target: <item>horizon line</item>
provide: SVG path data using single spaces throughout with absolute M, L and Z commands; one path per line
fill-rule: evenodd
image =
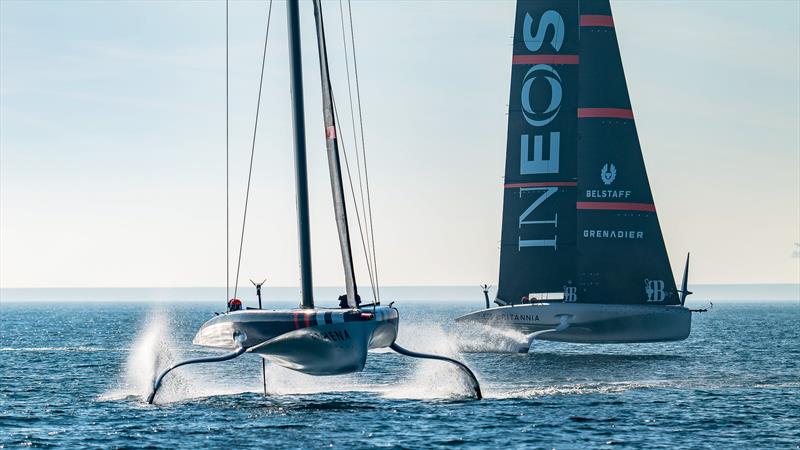
M 0 286 L 0 290 L 13 289 L 226 289 L 226 286 L 199 286 L 174 285 L 170 286 L 42 286 L 38 287 L 34 286 L 16 286 L 6 287 Z M 713 282 L 707 282 L 691 283 L 691 285 L 698 286 L 765 286 L 788 285 L 795 285 L 800 286 L 800 281 L 795 282 L 741 282 L 735 283 Z M 381 289 L 388 288 L 464 288 L 479 287 L 479 284 L 443 284 L 439 285 L 423 284 L 415 285 L 411 284 L 407 285 L 386 285 L 380 286 Z M 300 285 L 264 285 L 263 288 L 300 289 Z M 322 285 L 314 286 L 314 288 L 341 288 L 345 285 Z M 370 288 L 370 285 L 359 285 L 358 287 Z M 497 285 L 489 285 L 494 289 Z M 240 285 L 240 287 L 249 285 Z

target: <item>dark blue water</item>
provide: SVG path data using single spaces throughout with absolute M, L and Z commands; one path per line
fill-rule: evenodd
M 266 398 L 261 391 L 260 360 L 252 355 L 214 365 L 189 367 L 169 377 L 155 407 L 142 402 L 156 361 L 161 365 L 188 356 L 204 354 L 189 343 L 194 332 L 214 311 L 214 306 L 180 304 L 165 309 L 143 304 L 68 304 L 0 305 L 0 448 L 53 446 L 114 448 L 123 447 L 249 447 L 272 448 L 319 447 L 349 448 L 356 447 L 418 448 L 453 446 L 477 448 L 579 448 L 613 446 L 628 448 L 798 448 L 800 440 L 800 303 L 718 304 L 708 313 L 695 315 L 691 337 L 682 343 L 594 346 L 538 342 L 528 355 L 460 353 L 459 348 L 487 349 L 498 342 L 485 343 L 475 333 L 456 330 L 450 319 L 473 308 L 469 304 L 401 305 L 400 343 L 408 348 L 454 354 L 468 362 L 481 378 L 486 400 L 470 401 L 464 383 L 451 367 L 435 362 L 422 363 L 388 352 L 370 353 L 366 371 L 350 376 L 314 378 L 269 365 Z

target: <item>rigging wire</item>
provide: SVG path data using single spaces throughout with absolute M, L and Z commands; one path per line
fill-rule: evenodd
M 226 303 L 230 298 L 230 250 L 229 252 L 230 242 L 229 238 L 230 218 L 229 171 L 229 17 L 228 13 L 230 1 L 226 0 L 225 5 L 225 86 L 226 108 L 226 158 L 225 162 L 226 172 Z
M 247 184 L 239 247 L 234 290 L 234 297 L 236 297 L 238 290 L 238 285 L 246 223 L 251 183 L 255 147 L 257 135 L 258 120 L 259 116 L 261 100 L 267 48 L 271 19 L 271 15 L 273 0 L 270 0 L 267 15 L 267 21 L 263 51 L 258 93 L 251 149 Z
M 348 183 L 353 201 L 353 206 L 355 210 L 359 234 L 364 252 L 370 284 L 375 302 L 374 303 L 378 301 L 376 286 L 368 253 L 364 232 L 365 227 L 362 226 L 361 215 L 359 211 L 352 177 L 344 139 L 340 128 L 339 131 L 340 141 L 343 158 L 344 156 L 345 168 L 348 179 Z M 338 110 L 336 106 L 335 97 L 332 92 L 332 100 L 334 113 L 337 124 L 339 121 Z
M 356 92 L 356 97 L 358 109 L 359 125 L 363 158 L 364 170 L 367 198 L 367 210 L 364 214 L 369 216 L 367 222 L 369 229 L 368 234 L 368 238 L 371 242 L 372 254 L 372 264 L 374 271 L 376 293 L 378 302 L 380 301 L 380 292 L 378 276 L 378 270 L 375 245 L 374 234 L 370 187 L 364 137 L 363 117 L 360 90 L 354 32 L 351 1 L 347 0 L 348 6 L 349 26 L 353 59 L 353 63 Z
M 341 29 L 342 42 L 344 53 L 350 116 L 355 149 L 356 166 L 361 204 L 361 208 L 364 213 L 366 223 L 366 211 L 365 198 L 359 150 L 358 131 L 355 122 L 355 114 L 353 100 L 352 83 L 350 73 L 350 66 L 348 54 L 348 47 L 346 37 L 346 30 L 342 0 L 339 0 L 339 6 Z M 366 243 L 366 251 L 368 255 L 372 254 L 372 243 L 369 238 L 368 233 Z M 373 279 L 373 267 L 367 255 L 367 266 L 371 280 Z M 364 245 L 363 239 L 361 244 Z

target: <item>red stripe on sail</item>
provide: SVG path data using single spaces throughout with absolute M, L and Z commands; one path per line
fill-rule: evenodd
M 591 27 L 589 26 L 600 27 L 614 27 L 613 17 L 609 15 L 580 15 L 580 26 L 584 26 Z
M 607 118 L 630 119 L 634 119 L 632 109 L 610 108 L 578 108 L 577 113 L 578 118 Z
M 300 327 L 298 315 L 299 313 L 294 311 L 293 316 L 295 329 L 299 329 Z
M 576 205 L 577 209 L 590 210 L 608 210 L 631 211 L 635 211 L 656 212 L 655 204 L 637 203 L 611 202 L 577 202 Z
M 311 313 L 305 313 L 304 316 L 305 321 L 305 325 L 306 327 L 310 327 L 311 325 L 310 326 Z
M 335 139 L 336 137 L 336 130 L 335 126 L 329 126 L 327 127 L 326 128 L 326 139 L 330 140 L 331 139 Z
M 513 55 L 512 60 L 512 64 L 519 64 L 521 65 L 526 64 L 530 65 L 535 64 L 551 64 L 574 65 L 579 64 L 579 55 L 563 55 L 541 54 L 537 54 L 535 55 Z
M 577 186 L 577 182 L 531 182 L 529 183 L 514 183 L 504 184 L 504 188 L 508 189 L 509 188 L 538 187 L 552 187 L 573 186 Z

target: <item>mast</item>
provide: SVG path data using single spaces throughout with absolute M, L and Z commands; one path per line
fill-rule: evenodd
M 313 0 L 318 47 L 325 130 L 329 172 L 337 227 L 344 271 L 348 305 L 356 308 L 356 297 L 357 292 L 350 239 L 340 162 L 332 92 L 328 63 L 323 18 L 320 0 Z
M 301 296 L 303 308 L 314 308 L 312 277 L 308 196 L 304 110 L 304 103 L 302 73 L 302 65 L 298 0 L 287 0 L 287 16 L 290 68 L 292 107 L 292 118 L 294 137 L 295 171 L 298 233 L 301 280 Z

